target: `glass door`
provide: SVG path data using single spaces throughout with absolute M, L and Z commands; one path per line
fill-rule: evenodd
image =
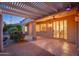
M 53 37 L 56 38 L 60 38 L 67 39 L 67 20 L 63 20 L 59 21 L 54 21 L 53 24 Z

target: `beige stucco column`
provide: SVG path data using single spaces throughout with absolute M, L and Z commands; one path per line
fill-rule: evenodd
M 48 23 L 46 21 L 46 32 L 48 32 Z
M 35 30 L 36 26 L 35 20 L 33 21 L 32 22 L 32 32 L 33 40 L 36 40 L 36 28 Z
M 22 25 L 22 32 L 25 33 L 25 25 Z
M 0 51 L 1 51 L 5 50 L 3 48 L 3 25 L 2 14 L 0 14 Z

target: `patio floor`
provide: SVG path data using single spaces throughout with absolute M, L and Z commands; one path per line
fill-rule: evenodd
M 72 56 L 76 55 L 76 48 L 75 44 L 69 43 L 62 40 L 52 39 L 48 39 L 40 37 L 37 37 L 37 40 L 28 42 L 25 42 L 13 44 L 9 46 L 6 48 L 5 49 L 4 53 L 5 52 L 4 54 L 0 54 L 0 55 L 4 55 L 17 56 L 52 56 L 57 55 L 55 56 L 67 55 Z
M 33 43 L 38 46 L 48 51 L 52 54 L 56 55 L 57 56 L 73 56 L 77 55 L 76 45 L 72 43 L 70 43 L 64 40 L 58 39 L 49 39 L 41 37 L 37 37 L 38 40 L 34 41 Z

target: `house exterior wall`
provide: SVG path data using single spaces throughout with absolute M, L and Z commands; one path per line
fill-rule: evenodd
M 49 39 L 52 38 L 53 39 L 54 37 L 53 36 L 54 33 L 53 33 L 53 22 L 55 22 L 55 21 L 67 20 L 67 38 L 66 41 L 68 41 L 68 42 L 76 43 L 76 34 L 78 34 L 76 33 L 76 21 L 75 21 L 75 12 L 72 12 L 72 13 L 71 12 L 68 14 L 68 13 L 65 13 L 66 15 L 64 17 L 58 18 L 57 19 L 53 19 L 53 16 L 49 18 L 49 20 L 46 20 L 44 19 L 45 21 L 39 21 L 39 22 L 36 22 L 36 24 L 35 25 L 37 25 L 37 24 L 43 24 L 43 23 L 46 24 L 46 31 L 39 31 L 39 32 L 36 31 L 36 36 L 41 36 L 41 37 L 49 38 Z M 34 32 L 32 32 L 33 31 L 32 29 L 33 29 L 32 22 L 29 23 L 29 35 L 33 35 Z M 50 23 L 52 23 L 52 27 L 51 28 L 49 26 Z M 60 39 L 60 38 L 56 38 L 56 39 Z M 64 41 L 65 39 L 62 38 Z M 40 19 L 43 20 L 43 18 Z M 68 14 L 68 17 L 67 14 Z M 64 14 L 64 13 L 63 13 Z M 69 15 L 70 14 L 70 15 Z M 47 19 L 48 19 L 48 18 Z M 79 25 L 79 24 L 78 24 Z M 41 29 L 41 28 L 40 28 Z M 36 29 L 35 30 L 36 30 Z M 79 32 L 78 32 L 79 33 Z M 79 37 L 78 37 L 79 38 Z
M 68 42 L 76 43 L 76 27 L 75 16 L 72 16 L 68 18 L 68 31 L 67 29 L 68 33 L 68 40 L 67 38 Z
M 67 20 L 67 40 L 66 41 L 74 43 L 76 42 L 76 26 L 75 17 L 74 16 L 70 16 L 68 17 L 57 19 L 56 19 L 53 21 L 47 22 L 49 21 L 45 22 L 46 26 L 46 32 L 37 32 L 37 36 L 41 36 L 47 38 L 54 38 L 53 35 L 53 25 L 52 28 L 49 28 L 48 25 L 50 22 L 54 23 L 52 22 L 63 20 L 61 19 Z
M 66 41 L 74 43 L 76 43 L 76 25 L 75 16 L 76 18 L 75 14 L 69 15 L 68 13 L 68 16 L 60 17 L 62 18 L 54 19 L 50 18 L 50 21 L 49 19 L 46 23 L 48 25 L 48 24 L 49 22 L 48 21 L 53 22 L 52 23 L 56 21 L 67 20 L 67 37 Z M 53 35 L 54 34 L 52 28 L 53 30 L 53 26 L 50 30 L 48 27 L 48 26 L 47 27 L 46 32 L 39 32 L 39 35 L 43 37 L 52 38 L 54 38 Z M 59 39 L 61 38 L 57 38 L 55 39 Z M 54 21 L 52 21 L 52 20 L 53 20 Z M 37 35 L 38 37 L 38 34 Z
M 79 54 L 79 12 L 77 12 L 77 14 L 75 18 L 76 24 L 76 40 L 77 48 L 78 56 Z

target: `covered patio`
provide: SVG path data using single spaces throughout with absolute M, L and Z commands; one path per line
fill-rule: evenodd
M 51 3 L 45 2 L 5 2 L 7 3 L 3 2 L 0 2 L 0 49 L 1 53 L 4 53 L 1 55 L 21 55 L 28 56 L 26 55 L 31 56 L 29 55 L 33 56 L 37 55 L 37 56 L 41 55 L 42 57 L 42 55 L 47 56 L 45 55 L 49 56 L 47 55 L 51 56 L 58 55 L 78 55 L 79 51 L 79 29 L 78 31 L 79 27 L 79 13 L 78 9 L 79 11 L 78 6 L 79 6 L 78 3 L 72 3 L 68 2 L 70 3 L 66 2 L 68 3 L 60 2 L 49 2 Z M 11 45 L 6 48 L 3 47 L 3 17 L 2 19 L 3 15 L 2 17 L 3 14 L 8 14 L 16 16 L 19 16 L 25 18 L 22 23 L 22 32 L 25 33 L 25 28 L 23 28 L 27 25 L 25 24 L 29 24 L 28 35 L 32 36 L 31 41 L 27 42 L 20 43 L 14 44 Z M 36 24 L 45 21 L 49 22 L 53 22 L 52 26 L 53 24 L 54 26 L 54 22 L 53 21 L 55 20 L 64 19 L 65 19 L 68 18 L 68 20 L 71 19 L 73 20 L 67 21 L 69 22 L 67 23 L 69 26 L 69 27 L 66 27 L 70 29 L 71 30 L 66 29 L 69 32 L 65 33 L 68 35 L 62 34 L 64 35 L 59 34 L 61 33 L 57 34 L 60 36 L 56 36 L 57 33 L 54 33 L 48 32 L 47 36 L 48 34 L 48 36 L 43 37 L 42 36 L 44 35 L 41 35 L 41 36 L 37 34 L 42 33 L 37 29 L 35 29 L 39 26 L 36 26 Z M 59 21 L 58 23 L 62 23 L 62 24 L 57 25 L 57 22 L 56 24 L 55 22 L 55 27 L 58 26 L 60 27 L 59 28 L 58 30 L 58 27 L 56 28 L 54 29 L 57 30 L 60 32 L 60 30 L 62 30 L 62 27 L 63 29 L 64 30 L 65 30 L 64 28 L 65 28 L 64 25 L 65 21 L 61 22 Z M 56 40 L 59 39 L 65 39 L 65 38 L 69 40 L 70 41 L 62 40 Z M 30 18 L 30 21 L 29 21 L 25 19 Z M 60 26 L 58 25 L 61 25 L 63 24 L 63 26 L 64 27 Z M 75 43 L 69 43 L 73 41 Z M 52 37 L 46 38 L 49 36 L 52 35 L 50 36 Z M 74 35 L 74 38 L 71 38 L 71 36 L 73 37 Z M 68 33 L 69 34 L 71 35 L 69 37 Z M 71 24 L 70 21 L 72 22 L 72 25 Z M 48 30 L 47 26 L 46 29 Z M 72 32 L 69 31 L 73 30 L 72 31 Z M 66 31 L 62 32 L 64 33 Z M 24 38 L 27 39 L 27 38 L 28 37 Z M 46 25 L 48 26 L 47 23 Z M 72 33 L 73 35 L 70 34 Z M 63 36 L 68 36 L 66 37 Z M 8 54 L 5 53 L 7 52 Z M 53 20 L 51 21 L 49 20 Z M 71 28 L 70 26 L 71 26 L 72 26 Z M 52 28 L 54 28 L 53 26 Z M 42 30 L 44 30 L 43 28 Z M 56 32 L 58 31 L 54 31 Z M 74 30 L 74 34 L 73 32 Z M 29 38 L 28 40 L 30 40 Z M 29 23 L 26 23 L 27 22 Z M 73 29 L 74 28 L 76 29 Z M 54 36 L 56 37 L 53 37 Z

